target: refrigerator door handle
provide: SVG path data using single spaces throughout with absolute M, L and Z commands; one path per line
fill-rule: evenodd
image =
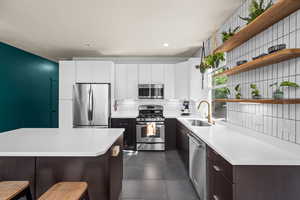
M 92 88 L 91 91 L 91 121 L 95 120 L 93 119 L 94 117 L 94 92 Z
M 91 122 L 92 120 L 92 107 L 90 106 L 92 106 L 91 102 L 92 96 L 91 97 L 92 93 L 92 89 L 90 85 L 89 94 L 89 98 L 88 113 L 88 121 Z

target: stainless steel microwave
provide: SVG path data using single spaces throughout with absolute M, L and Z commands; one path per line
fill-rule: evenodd
M 164 84 L 139 84 L 138 87 L 138 95 L 139 99 L 164 99 Z

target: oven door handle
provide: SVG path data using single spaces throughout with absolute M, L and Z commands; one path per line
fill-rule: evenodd
M 147 124 L 142 124 L 144 125 L 136 125 L 137 128 L 140 128 L 147 127 Z M 156 125 L 156 128 L 163 128 L 166 126 L 164 125 L 159 124 L 161 125 Z

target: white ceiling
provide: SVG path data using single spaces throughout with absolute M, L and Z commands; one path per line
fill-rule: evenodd
M 66 58 L 89 56 L 183 56 L 189 56 L 193 55 L 203 40 L 219 27 L 224 20 L 231 15 L 240 4 L 242 0 L 0 0 L 0 41 L 4 42 L 44 57 L 54 60 Z M 164 47 L 163 43 L 168 43 L 170 47 Z

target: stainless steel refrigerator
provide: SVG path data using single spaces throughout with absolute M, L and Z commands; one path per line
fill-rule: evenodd
M 110 127 L 110 117 L 111 103 L 110 84 L 105 84 L 83 83 L 78 83 L 74 85 L 73 96 L 73 128 L 101 128 Z

